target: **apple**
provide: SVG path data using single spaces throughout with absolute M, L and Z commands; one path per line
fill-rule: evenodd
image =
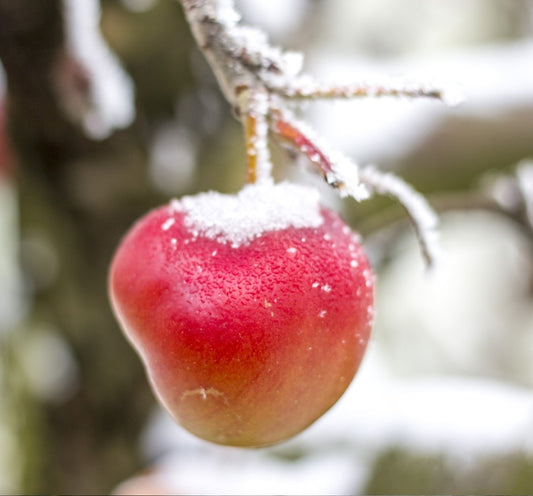
M 155 394 L 178 423 L 198 437 L 219 444 L 247 447 L 260 447 L 283 441 L 302 431 L 335 404 L 351 382 L 362 360 L 372 327 L 374 276 L 357 235 L 332 211 L 320 205 L 318 192 L 314 189 L 289 183 L 272 183 L 246 185 L 236 196 L 211 192 L 185 197 L 153 210 L 135 224 L 121 242 L 111 264 L 109 285 L 112 307 L 125 334 L 142 358 Z

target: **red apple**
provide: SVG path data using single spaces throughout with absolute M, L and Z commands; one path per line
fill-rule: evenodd
M 359 239 L 335 213 L 319 205 L 318 194 L 314 189 L 284 183 L 246 186 L 237 196 L 206 193 L 176 201 L 152 211 L 134 225 L 117 250 L 110 271 L 110 294 L 113 308 L 125 333 L 141 356 L 154 390 L 162 403 L 179 424 L 201 438 L 217 443 L 236 446 L 259 447 L 282 441 L 302 431 L 331 407 L 347 388 L 359 366 L 369 337 L 373 315 L 373 275 Z

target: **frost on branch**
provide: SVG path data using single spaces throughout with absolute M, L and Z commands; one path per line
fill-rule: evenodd
M 406 210 L 415 228 L 424 257 L 429 265 L 435 260 L 437 253 L 436 232 L 437 218 L 423 196 L 398 177 L 371 167 L 362 168 L 343 154 L 331 149 L 304 124 L 293 117 L 290 106 L 297 101 L 319 99 L 341 99 L 365 97 L 396 97 L 436 99 L 451 104 L 457 104 L 460 100 L 456 90 L 446 92 L 437 85 L 402 83 L 394 80 L 372 84 L 362 83 L 346 85 L 323 84 L 302 73 L 303 55 L 285 51 L 271 45 L 263 31 L 240 24 L 241 17 L 235 8 L 232 0 L 181 0 L 195 39 L 207 58 L 228 101 L 236 110 L 243 124 L 245 137 L 248 182 L 268 180 L 271 172 L 271 163 L 268 148 L 269 129 L 272 135 L 305 155 L 318 170 L 328 184 L 338 190 L 341 196 L 351 196 L 357 201 L 365 200 L 375 193 L 386 195 L 400 202 Z
M 312 130 L 303 123 L 297 122 L 284 115 L 274 122 L 274 131 L 308 157 L 323 175 L 327 183 L 336 188 L 343 197 L 349 196 L 359 201 L 369 198 L 374 193 L 386 195 L 400 202 L 405 209 L 414 226 L 426 264 L 431 265 L 438 259 L 439 247 L 437 239 L 437 230 L 438 218 L 421 194 L 417 193 L 410 185 L 391 173 L 385 173 L 372 166 L 360 167 L 344 155 L 334 150 L 329 150 L 328 146 L 312 134 Z
M 422 195 L 418 193 L 408 184 L 398 177 L 391 173 L 385 173 L 372 166 L 365 166 L 360 173 L 361 182 L 369 188 L 380 194 L 383 194 L 397 200 L 406 210 L 411 221 L 414 226 L 423 255 L 428 266 L 432 265 L 439 257 L 440 248 L 437 237 L 438 217 L 429 206 Z
M 239 24 L 241 17 L 234 7 L 232 0 L 181 0 L 188 20 L 198 45 L 204 52 L 228 101 L 235 106 L 239 88 L 257 88 L 261 86 L 281 86 L 300 72 L 303 61 L 302 55 L 294 52 L 284 52 L 280 49 L 270 45 L 265 34 L 257 29 Z

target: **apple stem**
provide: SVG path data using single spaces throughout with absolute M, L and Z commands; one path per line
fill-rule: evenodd
M 271 179 L 272 171 L 272 163 L 268 146 L 268 128 L 267 115 L 269 110 L 268 97 L 266 93 L 262 92 L 252 92 L 245 88 L 239 92 L 238 100 L 239 110 L 244 131 L 246 162 L 246 183 L 254 183 Z
M 257 153 L 255 144 L 257 137 L 257 117 L 249 113 L 243 116 L 242 120 L 244 129 L 245 139 L 246 165 L 246 183 L 255 183 L 257 180 Z

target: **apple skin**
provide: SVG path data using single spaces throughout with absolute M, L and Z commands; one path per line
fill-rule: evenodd
M 155 394 L 178 423 L 197 437 L 219 444 L 246 447 L 261 447 L 285 440 L 302 431 L 335 404 L 351 382 L 361 362 L 372 328 L 374 277 L 358 238 L 334 212 L 321 207 L 322 224 L 318 227 L 271 230 L 238 247 L 192 232 L 184 223 L 184 213 L 165 205 L 149 213 L 134 225 L 117 249 L 110 270 L 110 297 L 113 309 L 124 332 L 142 358 Z

